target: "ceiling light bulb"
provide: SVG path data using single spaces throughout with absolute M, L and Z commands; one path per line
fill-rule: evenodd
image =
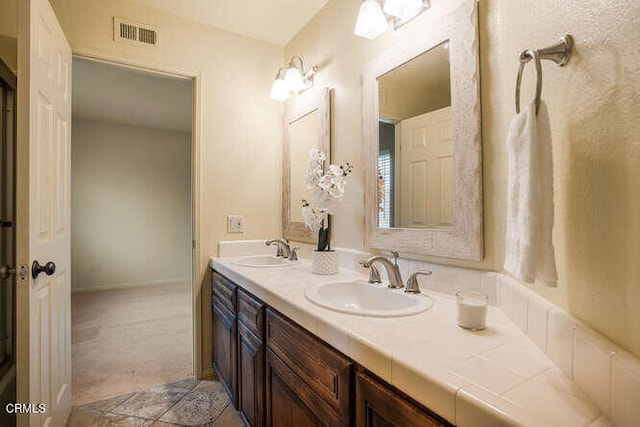
M 379 3 L 375 0 L 365 0 L 361 6 L 359 12 L 354 32 L 356 35 L 370 39 L 374 39 L 388 29 L 388 23 L 381 8 Z
M 296 67 L 292 66 L 286 70 L 284 81 L 289 91 L 297 93 L 297 92 L 302 91 L 305 87 L 304 79 L 300 71 Z
M 290 93 L 285 82 L 282 78 L 278 78 L 273 81 L 270 96 L 270 98 L 277 101 L 284 101 L 290 97 Z

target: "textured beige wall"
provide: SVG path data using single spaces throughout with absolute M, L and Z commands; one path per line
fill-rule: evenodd
M 74 292 L 116 286 L 126 286 L 191 280 L 191 201 L 190 192 L 191 170 L 191 133 L 87 120 L 74 119 L 72 129 L 72 266 L 72 285 Z M 100 262 L 100 271 L 93 271 L 93 262 Z
M 509 123 L 514 114 L 514 93 L 518 53 L 525 48 L 539 48 L 555 42 L 567 32 L 576 38 L 576 53 L 569 65 L 561 69 L 552 64 L 543 64 L 543 96 L 548 105 L 553 139 L 556 208 L 554 236 L 560 281 L 557 288 L 551 289 L 534 284 L 532 288 L 640 357 L 640 241 L 640 49 L 640 3 L 635 0 L 538 0 L 480 0 L 481 69 L 485 226 L 485 260 L 479 263 L 454 263 L 475 268 L 501 271 L 504 257 L 507 163 L 505 144 Z M 356 167 L 341 211 L 335 218 L 334 245 L 359 249 L 363 246 L 361 76 L 364 64 L 395 44 L 426 31 L 419 17 L 396 32 L 390 31 L 373 42 L 352 35 L 360 1 L 332 0 L 285 48 L 285 56 L 303 55 L 307 63 L 320 65 L 315 85 L 335 88 L 332 115 L 332 157 L 335 162 L 351 161 Z M 433 0 L 431 13 L 444 13 L 460 3 Z M 528 68 L 522 97 L 529 100 L 534 86 Z
M 200 194 L 200 232 L 196 237 L 200 250 L 199 269 L 196 273 L 196 293 L 202 312 L 202 370 L 210 366 L 210 344 L 206 339 L 210 334 L 209 286 L 207 268 L 208 257 L 217 253 L 218 240 L 267 238 L 280 235 L 282 122 L 282 105 L 268 98 L 271 83 L 275 72 L 283 62 L 282 47 L 265 43 L 158 12 L 125 0 L 105 0 L 88 2 L 83 0 L 52 0 L 53 7 L 74 52 L 81 52 L 150 68 L 157 68 L 197 74 L 201 76 L 201 99 L 197 107 L 201 113 Z M 155 25 L 159 31 L 160 44 L 154 48 L 123 45 L 112 42 L 112 16 Z M 245 218 L 245 234 L 226 235 L 225 217 L 229 214 L 243 214 Z

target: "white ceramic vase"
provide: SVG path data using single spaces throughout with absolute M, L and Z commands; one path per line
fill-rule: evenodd
M 318 251 L 314 250 L 311 254 L 311 273 L 319 275 L 323 275 L 338 274 L 338 253 L 334 251 Z

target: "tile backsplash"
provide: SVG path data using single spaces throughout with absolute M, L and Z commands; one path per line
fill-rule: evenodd
M 636 427 L 640 425 L 640 361 L 563 310 L 550 303 L 517 281 L 503 274 L 498 274 L 498 307 L 518 325 L 541 350 L 545 352 L 566 377 L 574 381 L 590 398 L 614 425 L 621 427 Z M 523 328 L 522 316 L 526 317 Z
M 482 292 L 489 296 L 489 301 L 503 312 L 540 348 L 568 379 L 573 381 L 598 407 L 614 425 L 622 427 L 636 427 L 640 425 L 640 360 L 621 349 L 577 319 L 532 291 L 516 280 L 504 274 L 448 266 L 408 259 L 398 259 L 403 278 L 420 270 L 430 270 L 434 274 L 427 277 L 419 276 L 419 282 L 423 289 L 451 295 L 457 290 Z M 264 240 L 237 242 L 220 242 L 218 256 L 232 256 L 265 254 Z M 359 271 L 366 274 L 368 270 L 359 265 L 371 254 L 349 249 L 335 248 L 340 254 L 340 268 Z M 302 256 L 308 258 L 313 249 L 312 245 L 296 243 Z M 482 359 L 468 362 L 483 363 Z M 602 426 L 607 423 L 601 420 Z

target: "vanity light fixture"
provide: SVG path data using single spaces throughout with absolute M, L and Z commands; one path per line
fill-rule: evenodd
M 270 98 L 279 101 L 283 101 L 289 98 L 292 94 L 296 94 L 310 88 L 313 84 L 313 77 L 317 71 L 318 67 L 314 66 L 305 72 L 303 60 L 300 56 L 294 56 L 289 62 L 286 68 L 279 69 L 272 86 Z M 281 75 L 284 71 L 284 77 Z
M 280 68 L 272 85 L 270 96 L 271 99 L 278 101 L 283 101 L 289 98 L 291 93 L 288 89 L 285 81 L 283 77 L 281 77 L 282 72 L 286 70 L 284 68 Z
M 396 29 L 408 22 L 430 7 L 430 0 L 364 0 L 360 8 L 354 32 L 356 35 L 370 39 L 374 39 L 384 32 L 388 27 L 388 18 L 392 21 Z M 383 9 L 380 2 L 384 2 Z

